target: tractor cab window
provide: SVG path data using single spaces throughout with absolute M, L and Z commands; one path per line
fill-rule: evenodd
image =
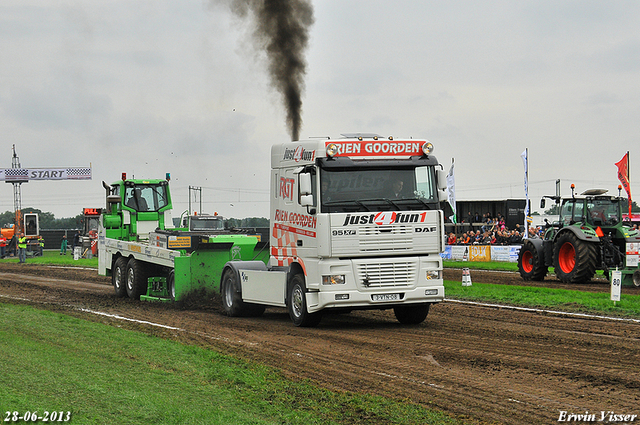
M 582 215 L 583 211 L 583 205 L 582 201 L 570 200 L 566 200 L 563 204 L 561 208 L 560 216 L 560 220 L 562 225 L 569 225 L 581 220 Z
M 606 199 L 595 199 L 587 201 L 587 208 L 588 212 L 587 217 L 589 223 L 596 226 L 601 225 L 614 225 L 618 223 L 619 219 L 619 203 Z
M 168 199 L 166 186 L 162 185 L 137 185 L 133 187 L 126 187 L 124 201 L 125 205 L 139 212 L 157 211 L 162 208 L 168 205 Z

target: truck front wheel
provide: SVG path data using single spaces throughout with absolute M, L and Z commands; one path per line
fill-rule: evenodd
M 114 287 L 116 296 L 119 298 L 125 297 L 127 295 L 126 286 L 126 281 L 127 257 L 119 257 L 115 262 L 113 267 L 112 274 L 112 283 Z
M 265 306 L 255 304 L 245 303 L 242 299 L 239 284 L 237 278 L 237 273 L 228 267 L 224 272 L 221 282 L 221 296 L 223 309 L 228 316 L 233 317 L 256 317 L 261 316 L 264 312 Z
M 554 264 L 556 277 L 565 283 L 577 283 L 590 281 L 594 274 L 596 269 L 597 253 L 595 244 L 578 239 L 576 235 L 571 232 L 566 232 L 560 235 L 556 241 L 554 249 Z
M 130 299 L 139 299 L 140 295 L 145 294 L 147 290 L 147 275 L 146 268 L 144 263 L 133 258 L 128 261 L 126 276 L 126 291 Z
M 295 326 L 302 327 L 313 327 L 318 325 L 322 317 L 322 312 L 309 313 L 307 308 L 306 295 L 306 290 L 303 274 L 295 274 L 291 280 L 289 288 L 288 299 L 288 309 L 290 317 Z
M 417 324 L 421 323 L 425 320 L 428 315 L 430 308 L 430 302 L 425 304 L 417 304 L 402 306 L 398 306 L 394 307 L 394 313 L 398 321 L 402 324 Z

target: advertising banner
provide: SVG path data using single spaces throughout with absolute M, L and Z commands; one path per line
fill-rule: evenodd
M 518 261 L 518 257 L 521 246 L 519 245 L 515 245 L 517 246 L 511 246 L 509 247 L 510 251 L 510 257 L 509 261 L 512 262 L 516 262 Z
M 486 262 L 491 261 L 491 253 L 490 246 L 486 245 L 471 245 L 469 251 L 469 260 L 479 262 Z
M 491 260 L 494 261 L 508 262 L 512 260 L 510 260 L 510 246 L 491 246 Z
M 483 262 L 491 261 L 506 262 L 517 262 L 520 248 L 520 245 L 509 246 L 471 245 L 446 245 L 444 251 L 441 255 L 444 260 L 455 260 Z M 629 261 L 629 254 L 626 259 Z M 638 255 L 635 256 L 637 261 Z

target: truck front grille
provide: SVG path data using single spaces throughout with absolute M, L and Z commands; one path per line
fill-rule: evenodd
M 416 279 L 416 275 L 418 267 L 417 262 L 409 261 L 398 261 L 400 262 L 366 263 L 356 264 L 357 279 L 358 283 L 366 287 L 372 288 L 391 287 L 404 287 L 413 285 Z
M 368 226 L 360 229 L 359 252 L 363 253 L 382 252 L 387 252 L 408 251 L 413 249 L 413 228 L 410 226 L 402 226 L 397 225 L 393 226 Z

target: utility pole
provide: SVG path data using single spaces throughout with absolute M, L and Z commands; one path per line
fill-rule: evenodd
M 22 222 L 21 218 L 22 214 L 21 197 L 21 184 L 29 181 L 26 179 L 23 180 L 19 179 L 10 181 L 13 185 L 14 203 L 14 225 L 17 230 L 17 234 L 22 231 Z M 17 175 L 21 167 L 20 161 L 15 149 L 15 143 L 12 147 L 13 154 L 12 157 L 12 170 L 15 170 Z
M 191 194 L 192 190 L 194 192 L 198 192 L 199 204 L 199 213 L 202 214 L 202 189 L 201 187 L 189 186 L 189 213 L 190 217 L 192 215 L 191 200 Z M 194 199 L 195 197 L 195 193 L 194 194 Z

